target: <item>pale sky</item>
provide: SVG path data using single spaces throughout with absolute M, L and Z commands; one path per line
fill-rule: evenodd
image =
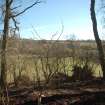
M 25 14 L 18 18 L 18 20 L 20 23 L 20 31 L 21 37 L 28 38 L 40 39 L 38 36 L 39 34 L 42 40 L 43 39 L 51 39 L 52 35 L 55 34 L 57 35 L 53 38 L 56 39 L 58 37 L 62 30 L 62 23 L 64 27 L 62 35 L 60 39 L 64 39 L 68 38 L 66 36 L 73 34 L 77 36 L 75 37 L 78 39 L 94 39 L 92 28 L 92 25 L 90 15 L 90 0 L 43 0 L 46 1 L 46 2 L 36 6 L 27 11 Z M 97 8 L 96 9 L 98 25 L 99 33 L 101 37 L 102 35 L 102 28 L 100 23 L 101 21 L 101 17 L 99 12 L 98 14 L 98 9 L 99 5 L 100 5 L 98 1 L 100 1 L 101 0 L 97 0 L 97 4 L 96 3 Z M 37 31 L 38 35 L 36 35 L 35 29 Z M 24 1 L 23 4 L 25 3 Z M 33 29 L 34 26 L 34 31 Z

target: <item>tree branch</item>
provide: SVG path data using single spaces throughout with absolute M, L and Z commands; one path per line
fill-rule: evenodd
M 15 27 L 15 29 L 19 30 L 19 27 L 17 26 L 18 22 L 16 21 L 14 17 L 12 17 L 13 22 Z
M 27 10 L 31 8 L 35 5 L 39 4 L 43 1 L 40 1 L 38 0 L 33 3 L 33 4 L 29 6 L 19 13 L 15 15 L 12 15 L 12 17 L 16 17 L 22 14 L 27 11 Z
M 14 10 L 22 6 L 20 5 L 18 6 L 17 6 L 13 8 L 10 9 L 13 10 Z
M 13 0 L 10 0 L 9 3 L 10 6 L 13 2 Z

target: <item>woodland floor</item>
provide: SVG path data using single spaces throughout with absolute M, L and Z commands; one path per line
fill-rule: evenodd
M 38 101 L 38 94 L 41 94 L 42 96 L 41 100 L 41 104 L 48 105 L 105 105 L 105 81 L 101 80 L 92 80 L 90 81 L 78 82 L 66 83 L 62 85 L 57 88 L 52 88 L 54 89 L 49 88 L 45 89 L 39 91 L 34 88 L 32 87 L 34 86 L 22 87 L 15 88 L 13 87 L 9 88 L 8 93 L 10 105 L 14 105 L 12 104 L 19 105 L 37 105 Z

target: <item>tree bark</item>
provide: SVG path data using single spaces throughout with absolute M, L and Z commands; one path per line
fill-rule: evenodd
M 1 50 L 2 50 L 1 57 L 1 88 L 5 88 L 7 83 L 6 82 L 6 74 L 7 70 L 6 63 L 6 50 L 7 38 L 8 34 L 9 22 L 9 11 L 10 7 L 9 0 L 6 0 L 6 8 L 4 22 L 4 27 L 3 34 L 2 43 Z
M 104 57 L 104 53 L 101 41 L 99 37 L 97 26 L 97 23 L 95 11 L 95 0 L 91 0 L 91 8 L 90 6 L 91 17 L 93 28 L 94 35 L 97 46 L 98 51 L 99 55 L 99 58 L 102 70 L 103 74 L 103 78 L 105 79 L 105 66 Z

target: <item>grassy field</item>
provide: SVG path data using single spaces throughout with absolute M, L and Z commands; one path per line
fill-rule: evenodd
M 99 64 L 98 58 L 98 54 L 95 41 L 78 41 L 80 40 L 74 41 L 70 40 L 66 41 L 57 41 L 55 44 L 55 41 L 47 40 L 41 40 L 37 41 L 33 40 L 25 39 L 20 40 L 14 39 L 14 45 L 13 42 L 12 42 L 8 44 L 7 61 L 7 66 L 8 70 L 7 75 L 7 80 L 8 82 L 12 82 L 13 80 L 13 75 L 19 76 L 20 74 L 28 76 L 31 80 L 35 79 L 39 76 L 41 80 L 43 80 L 45 79 L 45 75 L 50 75 L 50 73 L 52 74 L 57 71 L 58 72 L 63 72 L 71 76 L 72 74 L 73 65 L 77 64 L 78 65 L 84 65 L 85 60 L 88 58 L 90 67 L 91 66 L 94 65 L 92 71 L 93 71 L 95 76 L 102 76 L 102 73 L 101 68 Z M 49 51 L 49 57 L 47 58 L 46 56 Z M 105 43 L 104 41 L 103 44 Z M 19 45 L 18 47 L 16 46 Z
M 41 58 L 30 56 L 26 56 L 22 57 L 24 56 L 17 57 L 19 56 L 15 57 L 17 56 L 13 57 L 9 57 L 8 60 L 8 67 L 7 80 L 8 82 L 12 82 L 13 80 L 13 75 L 15 70 L 15 72 L 18 77 L 20 71 L 22 75 L 26 75 L 27 76 L 32 80 L 37 79 L 37 78 L 39 74 L 40 79 L 43 80 L 45 79 L 45 75 L 43 74 L 50 75 L 51 72 L 52 74 L 57 71 L 58 72 L 63 72 L 69 75 L 70 77 L 72 74 L 72 69 L 73 65 L 78 64 L 79 66 L 79 62 L 81 66 L 83 62 L 81 64 L 80 60 L 75 59 L 74 61 L 71 57 L 61 58 L 52 57 L 47 59 L 48 58 Z M 101 68 L 99 64 L 93 62 L 89 62 L 89 65 L 93 66 L 92 72 L 93 71 L 95 76 L 102 76 L 102 73 Z M 44 73 L 45 72 L 47 73 Z

